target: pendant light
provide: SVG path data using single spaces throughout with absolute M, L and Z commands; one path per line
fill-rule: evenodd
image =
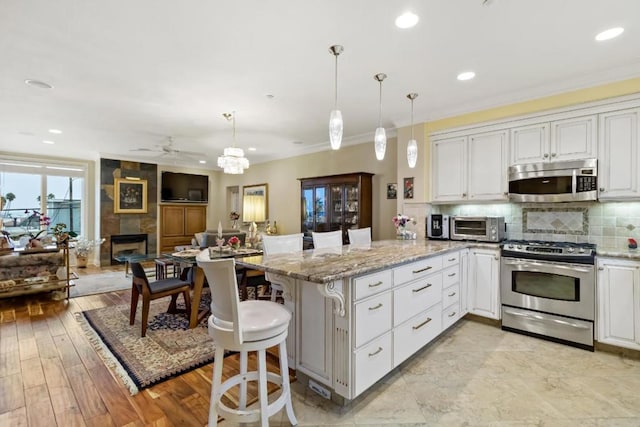
M 416 140 L 414 139 L 413 118 L 413 105 L 414 99 L 418 97 L 418 93 L 411 93 L 406 96 L 411 102 L 411 138 L 407 145 L 407 158 L 408 164 L 410 168 L 414 168 L 416 166 L 418 153 L 418 149 Z
M 387 75 L 383 73 L 378 74 L 374 75 L 374 79 L 379 82 L 379 117 L 378 126 L 375 131 L 374 142 L 375 153 L 377 160 L 383 160 L 385 155 L 387 141 L 385 129 L 381 126 L 382 104 L 382 82 L 386 79 Z
M 224 149 L 223 155 L 218 157 L 217 161 L 218 167 L 223 168 L 225 173 L 230 174 L 243 174 L 244 170 L 245 169 L 249 168 L 249 163 L 248 159 L 244 157 L 244 153 L 243 149 L 235 147 L 236 138 L 235 119 L 235 111 L 232 113 L 223 113 L 223 117 L 228 121 L 232 121 L 233 125 L 233 145 Z
M 339 45 L 334 45 L 329 48 L 329 50 L 335 57 L 335 99 L 334 110 L 331 110 L 329 126 L 329 132 L 331 147 L 334 150 L 338 150 L 341 144 L 343 132 L 343 121 L 341 112 L 338 108 L 338 85 L 337 81 L 338 71 L 338 56 L 344 51 L 343 46 Z

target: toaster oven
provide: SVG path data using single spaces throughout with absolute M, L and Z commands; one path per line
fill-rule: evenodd
M 470 240 L 486 242 L 499 242 L 505 239 L 506 235 L 506 226 L 504 217 L 492 217 L 486 216 L 482 217 L 452 216 L 450 219 L 450 231 L 449 235 L 451 240 Z

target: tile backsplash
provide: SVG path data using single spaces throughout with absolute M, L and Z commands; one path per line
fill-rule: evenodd
M 640 241 L 640 202 L 578 202 L 574 203 L 529 203 L 517 204 L 513 203 L 462 205 L 430 205 L 430 212 L 454 215 L 504 216 L 507 227 L 507 238 L 512 239 L 531 239 L 555 241 L 590 242 L 602 247 L 623 249 L 627 247 L 627 238 L 633 238 Z

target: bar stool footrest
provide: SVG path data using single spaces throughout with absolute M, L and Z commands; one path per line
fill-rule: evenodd
M 223 403 L 221 399 L 226 392 L 233 387 L 245 382 L 254 381 L 258 381 L 259 375 L 258 371 L 251 371 L 244 374 L 237 374 L 223 382 L 220 387 L 220 395 L 217 400 L 218 414 L 228 420 L 243 423 L 260 421 L 261 415 L 260 408 L 249 410 L 236 409 L 230 408 Z M 269 418 L 280 410 L 285 406 L 287 402 L 285 393 L 281 393 L 279 397 L 268 405 L 267 409 Z M 267 382 L 276 384 L 280 386 L 282 392 L 282 386 L 283 380 L 282 376 L 271 372 L 267 372 Z

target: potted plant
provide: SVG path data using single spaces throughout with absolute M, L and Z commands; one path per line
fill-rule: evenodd
M 69 237 L 77 237 L 77 233 L 70 231 L 66 231 L 66 224 L 62 223 L 58 223 L 52 228 L 52 232 L 56 239 L 56 244 L 60 246 L 60 245 L 68 243 Z
M 77 267 L 81 268 L 85 268 L 87 266 L 87 262 L 93 248 L 102 244 L 105 240 L 104 238 L 97 240 L 89 240 L 80 236 L 75 244 L 76 254 L 76 263 Z

